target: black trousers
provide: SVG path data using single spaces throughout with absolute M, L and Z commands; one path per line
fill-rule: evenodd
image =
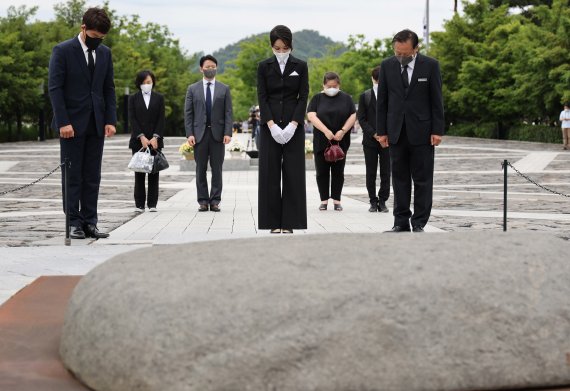
M 408 140 L 406 130 L 404 125 L 397 144 L 390 144 L 389 148 L 392 172 L 392 182 L 394 193 L 394 225 L 403 226 L 409 226 L 411 217 L 411 226 L 425 226 L 430 218 L 433 196 L 434 147 L 428 144 L 418 145 L 411 145 Z M 412 182 L 414 187 L 414 209 L 413 216 L 410 210 Z
M 366 187 L 369 195 L 370 203 L 376 204 L 378 200 L 387 201 L 390 194 L 390 156 L 388 148 L 382 148 L 378 142 L 376 147 L 372 147 L 367 145 L 363 145 L 363 149 L 366 169 Z M 378 164 L 380 167 L 380 187 L 377 194 L 376 191 L 376 181 L 378 169 Z
M 101 178 L 101 171 L 104 141 L 104 136 L 97 134 L 94 117 L 92 116 L 85 134 L 81 136 L 77 136 L 70 138 L 60 138 L 60 156 L 62 163 L 67 157 L 69 161 L 68 174 L 68 203 L 70 225 L 80 227 L 86 224 L 92 224 L 97 225 L 98 219 L 97 209 L 99 190 Z M 66 208 L 65 199 L 65 176 L 62 174 L 62 192 L 64 213 Z
M 223 183 L 222 172 L 225 152 L 225 148 L 223 142 L 219 142 L 214 139 L 210 128 L 207 128 L 201 141 L 194 146 L 194 151 L 196 166 L 197 199 L 199 204 L 204 205 L 211 204 L 216 205 L 221 202 L 221 198 Z M 209 162 L 212 174 L 212 178 L 211 189 L 208 191 L 207 171 L 208 163 Z
M 324 151 L 314 153 L 317 184 L 321 200 L 322 201 L 326 201 L 330 198 L 337 201 L 341 201 L 341 195 L 344 183 L 344 170 L 346 162 L 346 157 L 343 159 L 333 163 L 327 162 L 324 157 Z
M 297 128 L 294 135 L 288 143 L 281 145 L 273 139 L 267 125 L 260 126 L 259 136 L 259 175 L 258 198 L 258 219 L 259 229 L 273 229 L 277 228 L 292 229 L 307 229 L 307 223 L 305 164 L 305 136 L 302 123 Z M 283 129 L 287 124 L 278 123 Z
M 136 207 L 141 209 L 145 209 L 145 201 L 148 208 L 152 208 L 157 206 L 158 199 L 159 193 L 159 173 L 153 173 L 148 174 L 137 172 L 135 172 L 134 199 Z M 148 175 L 148 198 L 147 196 L 145 186 L 145 179 Z M 133 150 L 133 154 L 137 152 L 139 150 Z

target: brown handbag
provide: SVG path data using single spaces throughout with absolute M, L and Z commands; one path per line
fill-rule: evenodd
M 345 154 L 344 152 L 338 144 L 333 144 L 329 139 L 329 146 L 325 149 L 324 153 L 324 157 L 327 162 L 331 162 L 332 163 L 336 162 L 345 158 Z

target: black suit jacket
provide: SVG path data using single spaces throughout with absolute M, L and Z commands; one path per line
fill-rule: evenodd
M 442 92 L 442 83 L 439 64 L 436 60 L 418 53 L 407 93 L 405 91 L 401 76 L 401 66 L 396 57 L 392 56 L 382 62 L 379 78 L 377 109 L 377 135 L 387 135 L 391 144 L 398 143 L 403 123 L 405 122 L 408 139 L 411 145 L 418 145 L 431 144 L 431 134 L 444 135 L 444 114 Z
M 374 137 L 376 134 L 376 121 L 377 117 L 376 106 L 377 100 L 373 89 L 368 89 L 360 95 L 357 116 L 358 120 L 363 132 L 363 137 L 362 144 L 367 146 L 374 147 L 380 146 L 378 142 Z M 368 94 L 369 99 L 365 98 Z
M 309 91 L 309 84 L 307 63 L 290 55 L 282 75 L 277 59 L 273 56 L 259 63 L 257 74 L 257 90 L 262 124 L 265 124 L 272 119 L 275 123 L 285 125 L 292 121 L 296 121 L 299 125 L 303 126 Z
M 92 77 L 87 65 L 87 61 L 78 37 L 75 37 L 57 45 L 53 49 L 49 65 L 48 89 L 54 113 L 52 128 L 59 133 L 59 128 L 72 124 L 77 138 L 85 134 L 92 112 L 94 116 L 97 132 L 100 136 L 104 136 L 104 125 L 116 125 L 116 102 L 113 67 L 110 48 L 100 45 L 96 50 L 95 70 Z
M 148 110 L 145 103 L 142 92 L 140 91 L 129 96 L 128 105 L 129 121 L 129 125 L 131 133 L 131 137 L 129 143 L 129 148 L 136 150 L 142 149 L 142 143 L 138 137 L 142 132 L 146 138 L 151 139 L 155 133 L 158 135 L 158 148 L 161 149 L 164 147 L 163 141 L 165 118 L 165 104 L 163 95 L 153 91 L 150 100 Z

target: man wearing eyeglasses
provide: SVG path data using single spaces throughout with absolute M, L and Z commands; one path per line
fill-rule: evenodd
M 105 11 L 99 8 L 89 8 L 83 16 L 81 30 L 78 36 L 56 45 L 53 49 L 49 65 L 49 92 L 54 114 L 52 126 L 59 134 L 61 161 L 68 159 L 68 209 L 70 224 L 70 237 L 74 239 L 95 238 L 106 238 L 110 234 L 99 231 L 97 227 L 98 220 L 97 209 L 101 173 L 104 139 L 115 135 L 116 115 L 116 99 L 115 95 L 113 67 L 110 48 L 100 44 L 111 27 L 111 23 Z M 64 179 L 62 175 L 62 186 L 65 193 Z M 63 193 L 64 209 L 66 198 Z

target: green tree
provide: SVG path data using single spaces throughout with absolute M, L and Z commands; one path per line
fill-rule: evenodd
M 87 9 L 86 2 L 85 0 L 70 0 L 65 3 L 59 3 L 53 6 L 57 22 L 64 23 L 66 26 L 74 28 L 81 25 L 83 15 Z
M 445 24 L 445 31 L 432 33 L 432 54 L 440 60 L 444 85 L 444 100 L 446 104 L 446 118 L 452 122 L 462 121 L 496 122 L 499 137 L 507 137 L 508 128 L 528 117 L 554 118 L 559 110 L 560 101 L 569 96 L 570 86 L 570 74 L 569 69 L 570 57 L 568 31 L 570 24 L 570 15 L 566 0 L 554 0 L 551 7 L 544 5 L 528 7 L 525 13 L 513 13 L 509 11 L 510 4 L 495 6 L 488 0 L 478 0 L 472 3 L 464 3 L 464 16 L 456 15 Z
M 339 47 L 330 47 L 329 52 L 325 57 L 318 59 L 309 59 L 310 81 L 310 97 L 322 90 L 323 80 L 324 74 L 328 71 L 332 71 L 338 73 L 341 79 L 341 89 L 352 96 L 354 101 L 357 102 L 360 94 L 366 89 L 370 88 L 372 83 L 370 74 L 373 68 L 380 64 L 382 60 L 392 55 L 391 40 L 387 39 L 382 40 L 376 39 L 371 43 L 367 41 L 364 35 L 357 35 L 349 37 L 347 50 L 336 56 Z
M 227 83 L 231 89 L 233 106 L 234 118 L 244 120 L 248 118 L 250 108 L 257 104 L 257 71 L 258 63 L 269 57 L 272 53 L 271 48 L 266 38 L 259 37 L 251 41 L 244 41 L 240 43 L 240 50 L 236 59 L 228 62 L 228 66 L 223 74 L 219 76 L 220 81 Z
M 12 6 L 8 8 L 7 16 L 0 19 L 0 75 L 0 117 L 8 129 L 8 139 L 12 139 L 12 123 L 16 121 L 16 139 L 21 140 L 23 123 L 30 113 L 34 112 L 40 103 L 42 79 L 41 75 L 42 67 L 38 60 L 35 50 L 38 38 L 27 22 L 36 13 L 37 7 L 28 8 L 23 6 L 17 8 Z

